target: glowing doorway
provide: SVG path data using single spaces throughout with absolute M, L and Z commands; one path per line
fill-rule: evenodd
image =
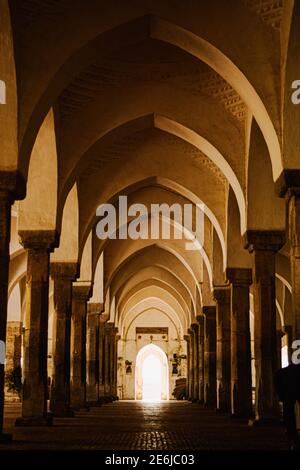
M 165 353 L 157 346 L 151 344 L 142 348 L 137 355 L 136 361 L 135 397 L 137 400 L 152 401 L 169 400 L 169 374 L 167 358 Z

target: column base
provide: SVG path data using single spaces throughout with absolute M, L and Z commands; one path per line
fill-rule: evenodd
M 12 434 L 2 433 L 0 433 L 0 444 L 9 444 L 11 443 L 13 439 L 12 438 Z
M 39 427 L 52 426 L 53 422 L 53 415 L 51 414 L 46 414 L 48 415 L 44 417 L 42 416 L 22 417 L 17 418 L 15 422 L 15 426 L 18 427 Z

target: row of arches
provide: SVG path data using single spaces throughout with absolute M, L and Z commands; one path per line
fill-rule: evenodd
M 45 423 L 48 407 L 58 416 L 105 396 L 116 396 L 120 392 L 131 399 L 141 392 L 127 392 L 131 386 L 141 387 L 141 366 L 137 366 L 137 382 L 127 373 L 142 347 L 165 345 L 164 367 L 169 369 L 168 392 L 163 395 L 169 398 L 179 372 L 169 374 L 178 357 L 182 358 L 180 372 L 186 379 L 188 398 L 222 406 L 234 414 L 252 414 L 252 384 L 256 389 L 256 419 L 272 414 L 276 407 L 274 391 L 265 386 L 280 363 L 281 345 L 289 349 L 299 333 L 299 229 L 299 159 L 296 152 L 299 136 L 291 124 L 299 119 L 299 108 L 291 103 L 289 82 L 297 71 L 299 5 L 291 0 L 282 3 L 279 29 L 261 17 L 253 2 L 188 2 L 188 7 L 181 2 L 119 1 L 110 6 L 98 1 L 52 2 L 10 2 L 0 0 L 0 53 L 5 50 L 0 67 L 0 79 L 6 83 L 6 102 L 0 105 L 0 182 L 1 202 L 1 311 L 0 340 L 11 342 L 6 328 L 15 320 L 21 325 L 23 398 L 21 422 Z M 149 210 L 152 203 L 201 206 L 203 221 L 203 244 L 187 251 L 184 239 L 98 239 L 97 234 L 97 207 L 110 203 L 117 209 L 119 196 L 126 196 L 128 205 L 138 204 Z M 170 213 L 158 219 L 173 231 L 179 225 Z M 118 236 L 129 224 L 129 220 L 116 226 Z M 248 383 L 243 382 L 242 368 L 247 370 Z M 51 376 L 50 404 L 47 377 Z M 251 375 L 251 359 L 257 370 Z M 4 389 L 4 369 L 0 381 Z

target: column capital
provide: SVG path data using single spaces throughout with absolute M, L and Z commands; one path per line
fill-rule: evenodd
M 226 268 L 226 276 L 229 281 L 234 285 L 248 286 L 252 284 L 252 269 L 248 268 Z
M 216 307 L 214 306 L 203 306 L 203 313 L 205 317 L 210 319 L 211 318 L 216 318 Z
M 91 296 L 92 294 L 92 285 L 91 283 L 83 284 L 77 283 L 79 284 L 73 283 L 72 290 L 72 294 L 73 300 L 78 301 L 87 302 Z
M 87 311 L 88 315 L 101 315 L 101 314 L 103 310 L 103 303 L 89 302 L 87 304 Z
M 213 291 L 213 296 L 216 302 L 223 303 L 229 303 L 230 301 L 230 295 L 231 291 L 230 289 L 230 285 L 225 285 L 227 286 L 214 286 Z
M 25 249 L 42 250 L 46 250 L 50 252 L 54 250 L 54 248 L 58 247 L 59 243 L 59 233 L 55 230 L 20 230 L 18 233 L 20 242 Z
M 300 169 L 284 169 L 281 174 L 275 183 L 275 191 L 279 197 L 285 197 L 285 196 L 289 197 L 289 191 L 297 191 L 300 195 Z
M 6 193 L 10 197 L 12 201 L 24 199 L 26 195 L 26 181 L 24 177 L 19 170 L 11 171 L 0 170 L 0 193 Z
M 300 258 L 300 187 L 298 193 L 295 192 L 291 194 L 288 200 L 288 217 L 289 239 L 293 253 L 290 253 Z M 289 189 L 289 193 L 291 192 Z
M 50 265 L 50 274 L 52 278 L 57 278 L 64 279 L 72 281 L 75 281 L 76 279 L 79 275 L 79 265 L 78 263 L 70 262 L 52 262 Z
M 277 230 L 248 230 L 244 235 L 244 246 L 250 253 L 254 251 L 269 251 L 278 252 L 285 243 L 285 231 Z
M 114 332 L 115 327 L 116 328 L 114 323 L 110 322 L 105 322 L 104 326 L 105 330 L 105 331 L 110 332 Z

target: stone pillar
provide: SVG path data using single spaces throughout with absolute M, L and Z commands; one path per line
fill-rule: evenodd
M 9 247 L 10 239 L 11 217 L 11 207 L 15 199 L 21 199 L 25 197 L 25 191 L 26 185 L 22 176 L 16 171 L 0 171 L 0 268 L 0 340 L 5 346 L 6 338 L 7 314 L 8 288 L 9 268 Z M 4 392 L 5 378 L 4 361 L 0 360 L 0 442 L 5 442 L 10 440 L 11 436 L 3 433 L 4 399 Z
M 217 345 L 216 348 L 217 394 L 217 411 L 228 413 L 231 412 L 231 326 L 230 303 L 230 288 L 227 286 L 214 288 L 214 297 L 216 301 L 216 332 L 217 336 L 216 341 Z
M 16 426 L 37 426 L 51 424 L 51 419 L 47 414 L 48 382 L 47 366 L 48 328 L 49 271 L 50 253 L 59 240 L 56 231 L 21 231 L 19 234 L 23 245 L 27 252 L 26 302 L 26 311 L 25 320 L 23 374 L 22 407 L 22 417 L 16 420 Z
M 118 330 L 118 329 L 113 326 L 111 329 L 110 336 L 110 394 L 115 397 L 116 397 L 117 393 L 116 374 L 117 365 L 116 356 L 116 337 Z
M 193 392 L 192 399 L 193 397 L 193 402 L 198 402 L 199 400 L 199 341 L 198 337 L 199 333 L 199 326 L 196 322 L 191 325 L 192 334 L 191 339 L 193 342 L 193 348 L 194 352 L 193 357 L 193 375 L 194 379 L 193 388 Z
M 79 409 L 86 406 L 86 357 L 87 335 L 87 302 L 91 295 L 91 284 L 84 284 L 78 283 L 78 285 L 73 284 L 72 293 L 72 311 L 71 334 L 71 405 L 72 409 Z
M 290 253 L 291 272 L 292 290 L 293 321 L 293 340 L 300 340 L 300 186 L 296 189 L 290 189 L 287 194 L 289 231 Z M 300 185 L 300 176 L 299 174 L 298 185 Z
M 116 363 L 115 372 L 115 378 L 116 396 L 118 399 L 120 398 L 118 392 L 118 356 L 118 344 L 121 338 L 121 335 L 119 334 L 116 334 L 116 342 L 115 359 L 115 365 Z M 117 332 L 118 333 L 118 329 Z
M 198 317 L 197 315 L 198 326 L 199 324 L 198 331 L 198 341 L 199 363 L 199 371 L 198 375 L 199 381 L 198 389 L 199 393 L 199 403 L 202 404 L 204 403 L 204 328 L 205 324 L 204 323 L 205 319 L 203 315 L 199 315 Z
M 251 352 L 250 319 L 249 288 L 252 282 L 252 270 L 245 268 L 227 268 L 226 272 L 227 278 L 231 284 L 231 381 L 231 412 L 233 417 L 249 418 L 253 415 L 252 404 L 252 386 L 251 363 Z
M 106 322 L 104 326 L 104 383 L 105 387 L 104 388 L 106 397 L 111 395 L 111 350 L 112 346 L 111 341 L 111 336 L 113 325 L 114 324 Z
M 187 345 L 187 368 L 186 387 L 186 399 L 188 400 L 190 396 L 190 359 L 191 361 L 190 354 L 190 336 L 188 335 L 184 335 L 184 340 L 186 341 Z
M 189 395 L 188 399 L 193 402 L 194 396 L 194 343 L 193 332 L 191 328 L 188 329 L 189 341 L 190 360 L 189 363 Z
M 99 327 L 99 397 L 101 397 L 105 395 L 105 361 L 106 361 L 105 350 L 106 341 L 105 336 L 105 322 L 100 320 L 102 320 L 101 316 L 100 318 Z
M 205 317 L 205 326 L 204 349 L 204 405 L 207 407 L 216 407 L 216 307 L 212 306 L 203 306 L 203 313 Z
M 50 404 L 51 410 L 55 416 L 74 416 L 70 406 L 70 350 L 71 328 L 72 300 L 72 283 L 78 275 L 78 265 L 75 263 L 51 262 L 51 276 L 54 282 L 54 316 L 53 339 L 53 375 Z
M 87 401 L 94 404 L 98 401 L 99 395 L 99 327 L 99 319 L 101 312 L 101 303 L 87 303 Z
M 283 246 L 285 238 L 284 232 L 278 231 L 248 231 L 246 234 L 246 246 L 253 255 L 253 275 L 254 325 L 256 385 L 255 416 L 255 420 L 252 424 L 260 424 L 269 422 L 278 419 L 279 413 L 279 408 L 278 401 L 274 385 L 274 375 L 277 369 L 278 362 L 277 355 L 276 330 L 276 309 L 275 278 L 275 256 L 278 250 Z

